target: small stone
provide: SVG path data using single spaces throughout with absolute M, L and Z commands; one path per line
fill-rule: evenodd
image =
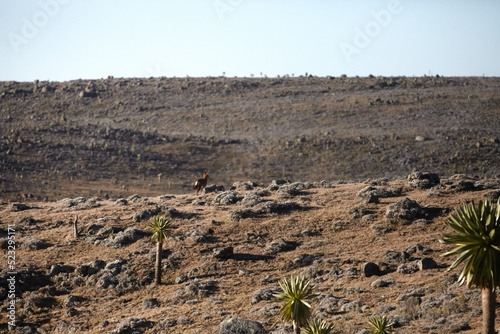
M 214 257 L 218 259 L 227 259 L 233 256 L 233 247 L 231 246 L 227 246 L 229 247 L 222 247 L 214 249 L 213 252 Z

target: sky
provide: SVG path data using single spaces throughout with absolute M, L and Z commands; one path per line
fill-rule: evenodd
M 38 0 L 0 0 L 0 81 L 27 81 L 40 80 L 61 81 L 115 77 L 182 77 L 225 76 L 229 77 L 294 76 L 309 74 L 320 76 L 360 75 L 407 76 L 439 75 L 450 76 L 500 76 L 500 1 L 496 0 L 300 0 Z

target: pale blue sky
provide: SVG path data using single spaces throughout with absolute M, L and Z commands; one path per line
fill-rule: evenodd
M 301 75 L 308 73 L 320 76 L 345 74 L 349 76 L 386 75 L 420 76 L 426 74 L 452 76 L 500 76 L 500 1 L 420 0 L 416 1 L 394 0 L 322 0 L 184 0 L 180 1 L 156 0 L 0 0 L 0 80 L 32 81 L 36 79 L 58 81 L 105 78 L 110 74 L 116 77 L 187 76 L 196 77 L 221 75 L 247 77 L 254 76 Z

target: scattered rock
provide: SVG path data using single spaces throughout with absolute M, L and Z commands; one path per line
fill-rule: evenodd
M 232 191 L 228 191 L 217 195 L 213 200 L 212 203 L 214 205 L 229 205 L 234 204 L 239 201 L 239 199 L 236 192 Z
M 394 223 L 403 222 L 410 222 L 418 218 L 420 218 L 424 215 L 424 211 L 418 203 L 405 197 L 394 204 L 388 207 L 386 214 L 386 221 Z
M 378 279 L 374 281 L 371 283 L 371 287 L 374 289 L 382 287 L 387 287 L 392 285 L 395 284 L 395 280 L 391 278 L 387 278 L 389 279 Z
M 243 181 L 239 181 L 234 183 L 233 184 L 231 188 L 233 190 L 237 189 L 248 190 L 252 190 L 259 185 L 251 181 L 241 182 Z
M 129 333 L 144 332 L 146 328 L 150 327 L 152 323 L 146 319 L 142 318 L 131 317 L 123 321 L 118 324 L 115 330 L 108 332 L 108 334 L 124 334 Z
M 218 329 L 217 334 L 265 334 L 263 326 L 258 322 L 244 319 L 237 317 L 231 317 L 226 319 L 220 323 Z
M 359 196 L 363 202 L 368 204 L 369 203 L 377 203 L 379 202 L 379 198 L 387 198 L 392 196 L 393 195 L 390 191 L 384 190 L 386 189 L 371 186 L 367 186 L 359 191 L 357 194 L 358 198 Z
M 242 199 L 241 203 L 245 206 L 248 207 L 252 207 L 262 202 L 263 201 L 261 197 L 254 192 L 250 192 L 246 194 L 246 196 Z
M 30 206 L 25 204 L 26 203 L 14 202 L 12 203 L 11 203 L 9 207 L 9 211 L 13 212 L 17 212 L 31 209 L 31 207 Z
M 254 292 L 254 293 L 251 299 L 251 304 L 256 304 L 263 300 L 273 300 L 275 299 L 274 295 L 275 291 L 271 289 L 265 288 L 261 288 Z
M 44 249 L 50 246 L 47 242 L 41 239 L 27 236 L 29 237 L 24 238 L 23 242 L 22 247 L 28 250 L 37 250 Z
M 150 219 L 150 218 L 155 216 L 161 213 L 161 208 L 158 206 L 156 206 L 156 207 L 144 210 L 141 210 L 136 213 L 133 218 L 134 223 L 135 222 L 139 222 Z
M 27 226 L 31 226 L 36 225 L 37 222 L 33 217 L 29 216 L 22 216 L 17 219 L 16 224 Z
M 369 277 L 380 274 L 380 269 L 378 265 L 372 262 L 366 262 L 361 265 L 361 272 L 365 277 Z
M 397 271 L 398 273 L 407 274 L 412 274 L 420 270 L 417 263 L 415 262 L 411 262 L 413 263 L 405 264 L 400 264 L 402 265 L 398 266 Z
M 49 276 L 55 276 L 61 273 L 71 273 L 75 271 L 75 267 L 67 265 L 59 264 L 54 264 L 53 266 L 52 264 L 49 274 Z
M 209 185 L 202 190 L 202 193 L 205 194 L 216 192 L 221 192 L 225 191 L 225 189 L 223 185 L 220 185 L 218 186 L 214 184 L 213 185 Z
M 282 198 L 292 198 L 298 196 L 302 194 L 302 192 L 297 184 L 293 183 L 295 184 L 289 184 L 281 186 L 279 188 L 277 191 L 278 196 Z
M 307 254 L 300 254 L 298 257 L 294 258 L 292 262 L 297 266 L 302 267 L 310 265 L 316 260 L 316 256 Z
M 154 298 L 150 298 L 143 301 L 142 306 L 142 310 L 144 310 L 154 308 L 158 308 L 160 304 L 158 300 L 159 299 Z
M 128 205 L 128 201 L 124 198 L 119 198 L 119 200 L 118 198 L 114 204 L 115 205 L 125 206 Z
M 484 193 L 483 194 L 482 196 L 494 202 L 498 201 L 498 200 L 500 197 L 500 189 L 493 189 L 495 190 L 491 190 Z
M 399 252 L 392 250 L 390 250 L 385 253 L 385 258 L 387 262 L 392 263 L 401 263 L 406 262 L 411 258 L 410 254 L 404 251 L 403 252 Z
M 294 250 L 297 246 L 295 243 L 289 242 L 283 239 L 284 238 L 279 238 L 272 241 L 266 245 L 265 250 L 266 254 L 275 255 L 281 252 L 284 252 Z
M 407 178 L 407 181 L 410 186 L 414 188 L 423 189 L 427 189 L 435 186 L 439 184 L 440 184 L 440 179 L 438 175 L 433 173 L 423 172 L 414 172 L 410 174 L 409 174 Z
M 231 246 L 226 246 L 228 247 L 223 247 L 215 248 L 213 251 L 213 256 L 218 259 L 227 259 L 232 257 L 233 255 L 233 247 Z
M 432 259 L 430 258 L 422 258 L 421 260 L 417 260 L 417 265 L 419 269 L 420 270 L 424 270 L 433 269 L 438 267 L 437 263 Z
M 188 277 L 184 275 L 180 275 L 175 278 L 175 283 L 177 284 L 181 284 L 188 281 Z

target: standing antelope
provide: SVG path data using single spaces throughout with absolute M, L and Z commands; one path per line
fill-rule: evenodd
M 205 173 L 204 172 L 203 177 L 204 178 L 196 180 L 194 184 L 194 189 L 196 189 L 196 196 L 197 196 L 199 191 L 200 191 L 207 186 L 207 182 L 209 177 L 208 174 L 209 173 Z

